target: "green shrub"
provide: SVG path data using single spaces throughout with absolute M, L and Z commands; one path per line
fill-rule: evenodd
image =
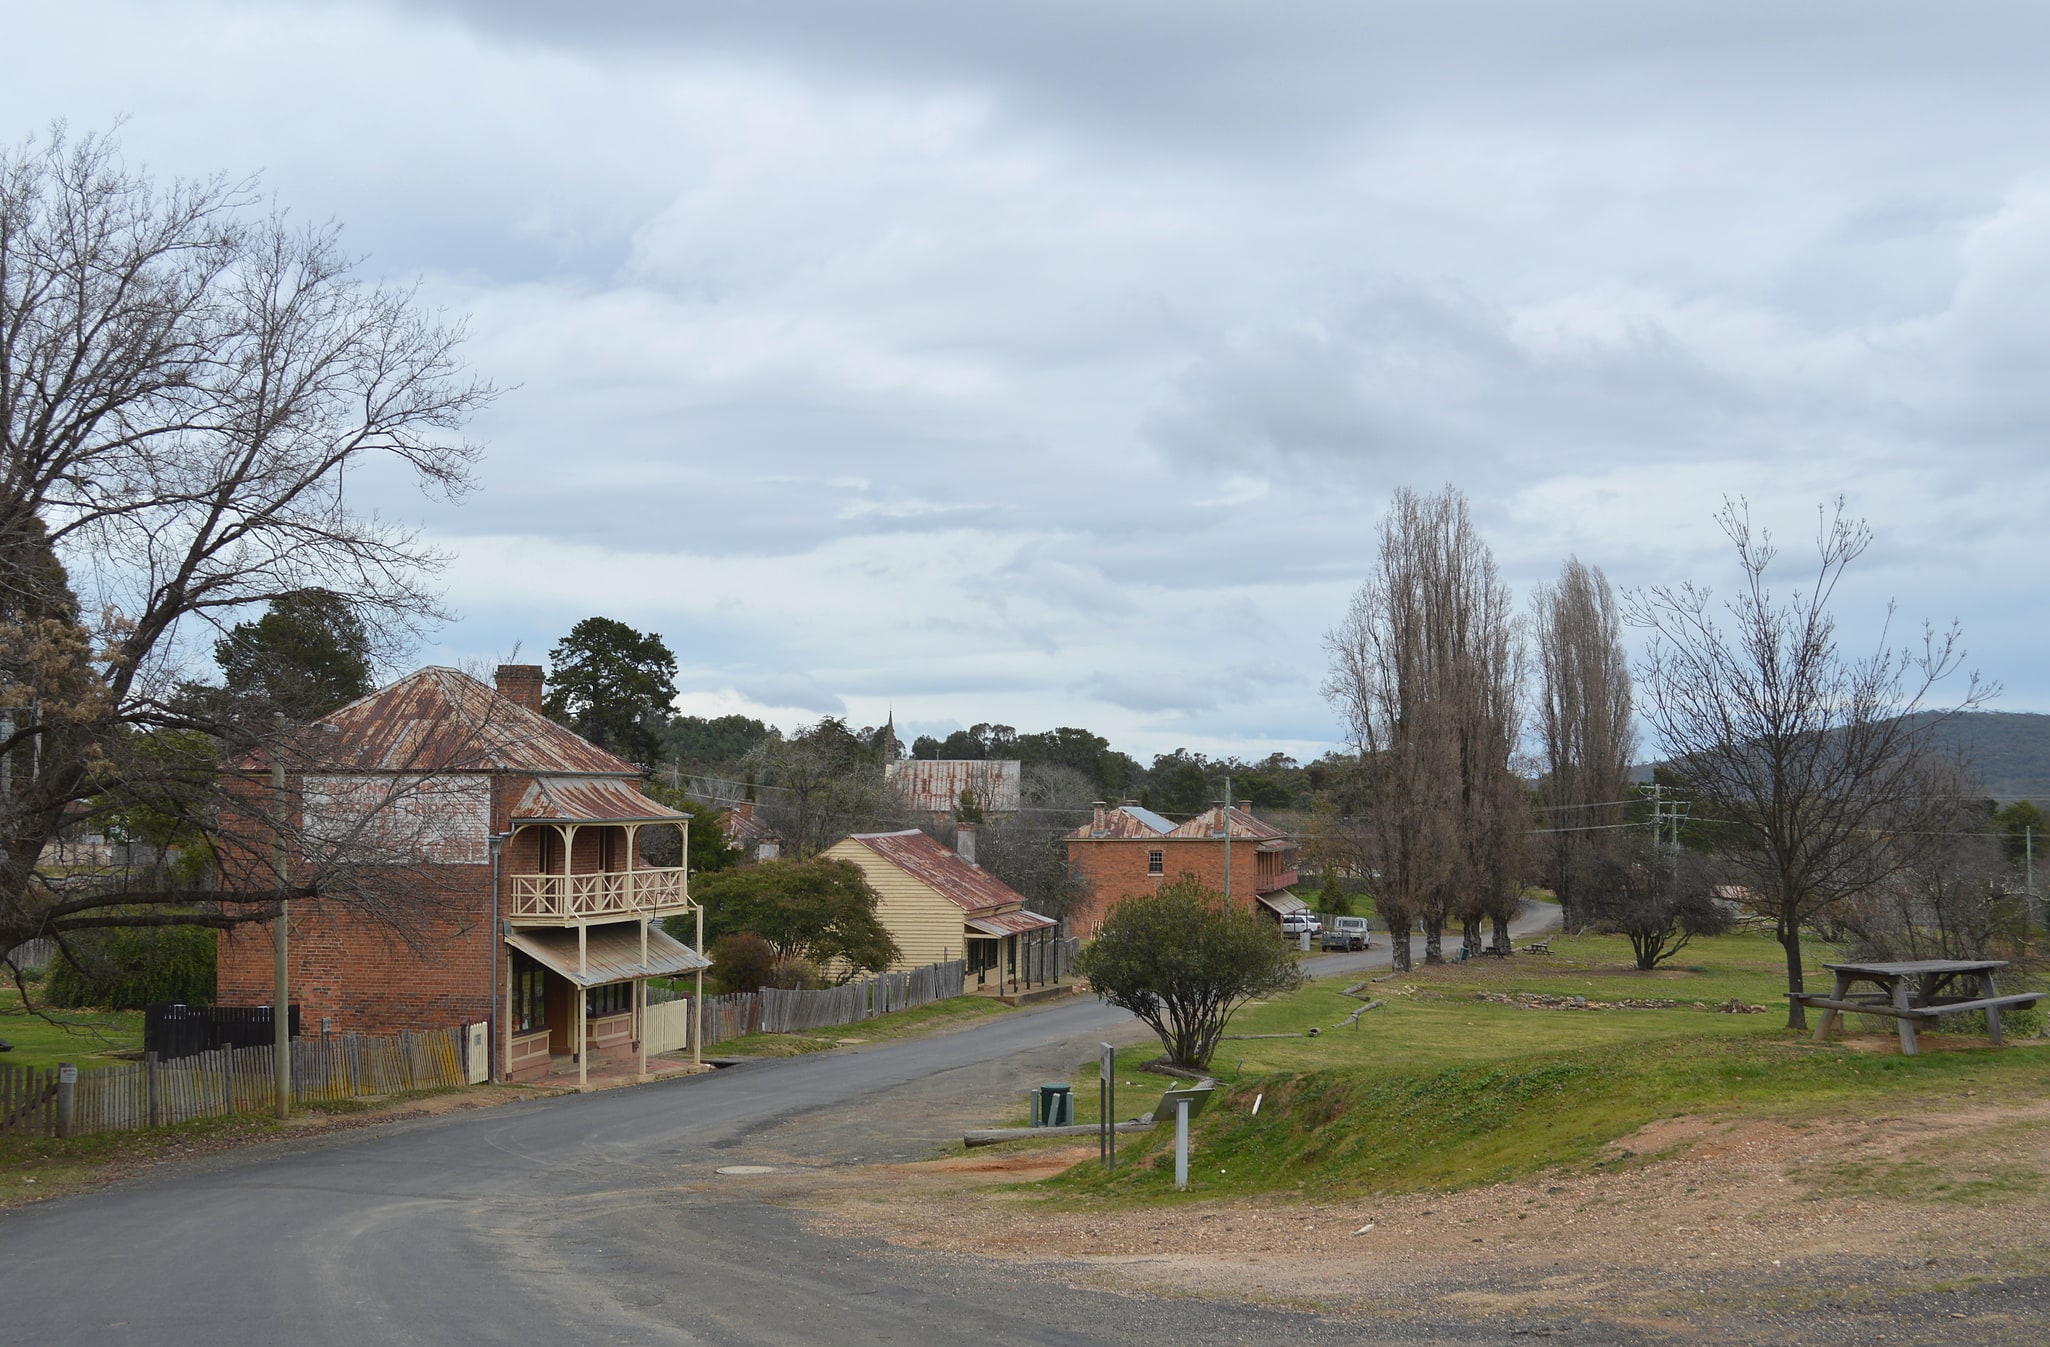
M 202 1005 L 214 1002 L 216 979 L 216 936 L 212 929 L 196 927 L 153 927 L 81 932 L 66 939 L 78 963 L 59 954 L 49 965 L 45 994 L 51 1005 L 68 1008 L 97 1007 L 134 1010 L 165 1001 Z

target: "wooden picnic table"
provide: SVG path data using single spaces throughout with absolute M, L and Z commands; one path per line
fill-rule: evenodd
M 1909 1056 L 1918 1053 L 1917 1028 L 1942 1016 L 1977 1010 L 1985 1013 L 1990 1041 L 1998 1046 L 2002 1041 L 1999 1013 L 2004 1006 L 2030 1007 L 2047 994 L 2039 991 L 1999 995 L 1995 983 L 1995 971 L 2007 966 L 2007 960 L 1919 960 L 1897 962 L 1824 964 L 1836 976 L 1832 993 L 1788 993 L 1790 999 L 1823 1011 L 1813 1035 L 1817 1040 L 1824 1039 L 1844 1012 L 1891 1017 L 1897 1022 L 1902 1053 Z M 1875 984 L 1875 992 L 1852 993 L 1857 983 Z M 1971 990 L 1957 994 L 1960 983 Z

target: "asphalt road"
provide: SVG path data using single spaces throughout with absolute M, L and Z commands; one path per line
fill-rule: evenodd
M 927 1152 L 966 1122 L 1002 1114 L 1026 1085 L 1085 1060 L 1097 1038 L 1136 1042 L 1146 1031 L 1122 1013 L 1088 1000 L 1011 1015 L 951 1035 L 772 1061 L 631 1089 L 541 1101 L 228 1154 L 90 1194 L 0 1213 L 0 1343 L 144 1343 L 172 1347 L 230 1344 L 716 1344 L 1269 1342 L 1311 1334 L 1328 1341 L 1500 1342 L 1502 1331 L 1454 1324 L 1366 1330 L 1287 1310 L 1075 1290 L 1059 1274 L 960 1253 L 921 1253 L 810 1235 L 793 1212 L 751 1199 L 717 1167 L 760 1160 L 823 1165 Z M 1317 973 L 1385 966 L 1387 949 L 1310 961 Z

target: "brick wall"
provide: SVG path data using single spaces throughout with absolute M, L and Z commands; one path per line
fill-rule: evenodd
M 303 1033 L 317 1034 L 327 1018 L 333 1031 L 385 1035 L 400 1030 L 439 1028 L 491 1018 L 491 962 L 498 950 L 491 923 L 490 867 L 486 866 L 438 866 L 436 891 L 416 916 L 415 949 L 390 929 L 332 900 L 310 899 L 292 903 L 290 951 L 291 998 L 301 1007 Z M 274 951 L 269 923 L 222 932 L 218 942 L 217 999 L 223 1005 L 267 1004 L 272 1000 Z
M 1147 894 L 1186 873 L 1193 874 L 1202 886 L 1222 893 L 1225 886 L 1225 848 L 1223 839 L 1161 838 L 1070 839 L 1067 843 L 1070 869 L 1079 876 L 1083 893 L 1069 913 L 1070 934 L 1088 939 L 1110 909 L 1122 897 Z M 1261 858 L 1254 843 L 1234 841 L 1231 854 L 1232 892 L 1235 906 L 1252 904 L 1256 892 L 1292 882 L 1291 873 L 1278 870 L 1275 857 Z M 1149 851 L 1164 852 L 1164 874 L 1148 875 Z

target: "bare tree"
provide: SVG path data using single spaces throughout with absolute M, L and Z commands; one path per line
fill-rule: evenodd
M 1590 870 L 1606 861 L 1624 814 L 1629 764 L 1635 741 L 1631 680 L 1621 640 L 1621 616 L 1611 587 L 1602 572 L 1569 557 L 1555 586 L 1539 586 L 1534 597 L 1540 682 L 1540 729 L 1543 757 L 1542 795 L 1548 808 L 1545 835 L 1550 843 L 1546 876 L 1560 902 L 1564 926 L 1571 931 L 1581 915 L 1579 887 Z
M 1936 753 L 1927 764 L 1922 791 L 1910 828 L 1893 832 L 1902 861 L 1891 877 L 1849 898 L 1833 913 L 1859 957 L 1876 959 L 1985 958 L 1998 944 L 2009 957 L 2025 952 L 2029 913 L 2023 885 L 1992 826 L 1993 802 L 1971 781 L 1961 762 Z
M 464 375 L 456 355 L 461 333 L 422 315 L 411 292 L 360 283 L 333 227 L 297 228 L 280 214 L 256 214 L 250 186 L 218 179 L 159 188 L 97 137 L 70 140 L 62 131 L 0 155 L 0 735 L 0 946 L 92 927 L 196 923 L 224 927 L 271 916 L 278 898 L 302 895 L 311 881 L 270 876 L 200 894 L 115 872 L 82 883 L 41 863 L 58 836 L 140 809 L 182 811 L 202 833 L 222 827 L 213 765 L 152 747 L 174 731 L 202 735 L 225 763 L 279 742 L 271 727 L 240 722 L 230 702 L 180 692 L 193 655 L 236 618 L 269 601 L 313 589 L 348 595 L 371 631 L 401 638 L 438 612 L 428 578 L 441 560 L 412 533 L 346 497 L 344 470 L 377 458 L 396 460 L 429 492 L 461 493 L 476 455 L 459 428 L 492 391 Z
M 1777 551 L 1741 501 L 1727 503 L 1716 518 L 1736 551 L 1744 582 L 1734 598 L 1718 606 L 1707 589 L 1690 583 L 1629 593 L 1626 620 L 1652 633 L 1639 678 L 1643 710 L 1664 758 L 1728 841 L 1723 857 L 1771 915 L 1785 954 L 1789 992 L 1803 991 L 1801 928 L 1833 905 L 1894 878 L 1906 861 L 1898 841 L 1924 795 L 1924 762 L 1936 727 L 1952 714 L 1980 705 L 1998 691 L 1971 675 L 1962 699 L 1944 709 L 1930 708 L 1934 688 L 1962 665 L 1959 628 L 1925 628 L 1919 644 L 1891 647 L 1890 619 L 1874 652 L 1859 659 L 1840 650 L 1830 607 L 1838 582 L 1872 540 L 1867 524 L 1847 517 L 1840 499 L 1819 515 L 1817 567 L 1810 587 L 1779 600 L 1766 581 Z M 1804 1007 L 1791 1001 L 1789 1027 L 1805 1026 Z
M 761 773 L 770 788 L 759 812 L 776 832 L 790 843 L 795 859 L 808 859 L 852 832 L 905 826 L 908 811 L 902 795 L 888 781 L 881 757 L 840 719 L 829 717 L 788 738 L 777 736 L 764 740 L 747 756 L 748 767 Z
M 1449 914 L 1460 913 L 1472 945 L 1484 916 L 1496 918 L 1497 945 L 1507 950 L 1507 914 L 1514 911 L 1517 837 L 1522 833 L 1520 791 L 1509 764 L 1518 729 L 1516 697 L 1520 674 L 1520 633 L 1490 551 L 1473 530 L 1464 497 L 1451 487 L 1428 499 L 1400 489 L 1381 524 L 1377 567 L 1353 597 L 1345 620 L 1326 637 L 1333 664 L 1324 691 L 1347 718 L 1361 761 L 1373 824 L 1370 852 L 1377 908 L 1388 923 L 1397 966 L 1407 968 L 1410 930 L 1422 926 L 1428 962 L 1442 961 L 1442 930 Z
M 1709 863 L 1699 853 L 1669 850 L 1645 832 L 1635 831 L 1591 854 L 1583 864 L 1582 917 L 1624 935 L 1631 941 L 1637 968 L 1648 972 L 1679 953 L 1695 936 L 1723 933 L 1732 925 L 1733 916 L 1715 902 Z

